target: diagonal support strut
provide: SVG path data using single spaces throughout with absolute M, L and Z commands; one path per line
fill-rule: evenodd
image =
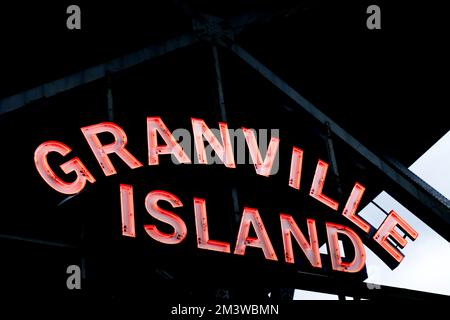
M 386 177 L 393 183 L 403 189 L 409 196 L 418 201 L 426 208 L 428 212 L 417 212 L 417 215 L 426 223 L 438 232 L 448 241 L 450 241 L 450 232 L 450 202 L 442 196 L 438 198 L 439 193 L 425 183 L 417 183 L 421 180 L 415 174 L 408 170 L 408 174 L 389 164 L 368 149 L 336 123 L 300 94 L 282 79 L 235 42 L 230 41 L 225 45 L 241 59 L 295 102 L 297 107 L 305 111 L 322 124 L 327 124 L 333 133 L 374 166 Z M 429 212 L 434 213 L 433 217 L 430 217 Z M 432 219 L 435 219 L 433 224 Z

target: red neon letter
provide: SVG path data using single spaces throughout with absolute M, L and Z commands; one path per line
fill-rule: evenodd
M 208 163 L 204 145 L 203 136 L 204 136 L 222 162 L 223 162 L 225 166 L 231 168 L 236 168 L 235 164 L 233 150 L 230 139 L 228 128 L 226 123 L 222 122 L 219 123 L 221 138 L 222 142 L 221 144 L 213 133 L 207 126 L 204 120 L 192 118 L 192 125 L 195 142 L 196 151 L 199 163 L 204 164 Z
M 370 231 L 370 226 L 364 219 L 357 215 L 356 216 L 356 211 L 359 205 L 361 199 L 366 188 L 358 183 L 356 183 L 351 193 L 345 206 L 343 211 L 343 215 L 367 233 Z
M 401 252 L 393 247 L 387 239 L 390 235 L 397 244 L 402 248 L 406 247 L 407 241 L 400 235 L 395 228 L 398 227 L 414 241 L 419 235 L 417 231 L 416 231 L 404 220 L 393 210 L 392 210 L 378 230 L 375 234 L 373 238 L 377 242 L 399 263 L 403 260 L 404 256 Z
M 294 220 L 292 216 L 284 214 L 280 214 L 281 227 L 283 239 L 283 243 L 285 256 L 285 262 L 294 264 L 294 257 L 292 245 L 291 234 L 292 234 L 310 263 L 314 267 L 321 268 L 322 266 L 320 256 L 318 240 L 315 221 L 312 219 L 307 219 L 308 231 L 310 239 L 310 242 L 307 241 L 300 229 Z
M 173 154 L 177 159 L 181 163 L 188 164 L 192 163 L 189 158 L 175 139 L 160 117 L 148 117 L 147 120 L 148 149 L 149 165 L 159 165 L 159 154 Z M 158 145 L 157 138 L 157 131 L 166 144 L 167 145 Z
M 361 240 L 355 232 L 348 227 L 332 223 L 326 223 L 327 235 L 329 247 L 329 254 L 331 258 L 332 265 L 332 269 L 338 271 L 353 273 L 358 272 L 364 267 L 365 263 L 365 251 L 364 246 Z M 341 256 L 338 238 L 338 233 L 344 234 L 350 239 L 353 245 L 355 251 L 355 255 L 352 262 L 343 262 Z
M 316 199 L 328 206 L 334 210 L 338 210 L 338 203 L 325 195 L 322 192 L 325 181 L 326 175 L 328 168 L 328 164 L 321 160 L 319 160 L 316 169 L 311 188 L 310 193 L 311 196 Z
M 108 122 L 101 123 L 81 128 L 83 134 L 101 167 L 105 175 L 109 176 L 117 173 L 107 154 L 116 153 L 130 168 L 134 169 L 143 166 L 125 147 L 127 143 L 127 138 L 123 129 L 114 123 Z M 115 139 L 113 143 L 106 145 L 102 145 L 97 135 L 106 132 L 111 133 Z
M 194 198 L 194 208 L 198 248 L 204 249 L 221 252 L 230 253 L 230 244 L 228 243 L 209 239 L 208 223 L 207 219 L 206 210 L 206 204 L 204 199 Z
M 120 185 L 121 212 L 122 222 L 122 235 L 130 237 L 136 237 L 135 230 L 134 207 L 133 193 L 133 189 L 131 185 L 121 184 Z
M 169 202 L 174 207 L 182 207 L 183 205 L 181 201 L 174 195 L 168 192 L 156 190 L 158 191 L 153 191 L 148 194 L 145 199 L 145 206 L 150 215 L 159 220 L 173 226 L 174 232 L 170 234 L 163 233 L 158 230 L 155 225 L 144 225 L 144 228 L 149 235 L 154 239 L 162 243 L 169 244 L 177 244 L 181 242 L 185 239 L 187 232 L 186 226 L 183 220 L 175 214 L 160 208 L 156 203 L 161 200 Z
M 240 226 L 236 243 L 236 247 L 234 253 L 240 255 L 244 255 L 246 247 L 248 246 L 261 248 L 263 251 L 266 259 L 273 260 L 277 261 L 278 260 L 265 228 L 257 209 L 249 208 L 244 208 Z M 255 231 L 257 237 L 255 238 L 248 236 L 251 223 Z
M 65 157 L 71 150 L 68 146 L 60 142 L 54 141 L 48 141 L 41 144 L 36 150 L 34 154 L 34 159 L 36 168 L 40 175 L 47 184 L 58 192 L 66 194 L 75 194 L 80 192 L 85 186 L 86 180 L 92 183 L 96 181 L 92 175 L 77 156 L 76 157 L 66 162 L 60 166 L 64 173 L 68 174 L 76 171 L 77 177 L 73 182 L 68 183 L 59 178 L 50 167 L 47 160 L 47 155 L 51 152 L 56 152 Z
M 293 147 L 291 162 L 290 171 L 289 186 L 294 188 L 298 190 L 300 189 L 301 171 L 302 170 L 303 154 L 303 150 L 296 147 Z
M 279 138 L 271 137 L 271 138 L 264 161 L 262 161 L 262 157 L 253 130 L 245 128 L 242 128 L 244 133 L 248 148 L 249 148 L 250 155 L 254 164 L 255 168 L 257 174 L 265 176 L 269 176 L 272 169 L 273 163 L 277 154 L 279 145 Z

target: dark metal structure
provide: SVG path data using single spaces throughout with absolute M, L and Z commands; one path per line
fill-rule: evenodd
M 129 135 L 131 147 L 145 160 L 142 120 L 150 114 L 162 116 L 172 128 L 185 128 L 190 116 L 202 117 L 213 123 L 228 121 L 229 125 L 280 129 L 283 141 L 302 146 L 312 154 L 305 164 L 312 168 L 317 157 L 325 158 L 331 163 L 336 191 L 329 190 L 337 199 L 344 200 L 353 181 L 362 179 L 368 186 L 364 200 L 366 204 L 385 189 L 443 237 L 450 240 L 450 202 L 408 169 L 408 165 L 449 129 L 438 108 L 439 94 L 428 96 L 441 85 L 424 81 L 429 72 L 416 65 L 414 79 L 410 78 L 409 65 L 403 59 L 406 51 L 413 61 L 417 57 L 410 49 L 417 41 L 405 34 L 402 45 L 395 43 L 404 29 L 388 15 L 385 29 L 373 34 L 364 29 L 364 3 L 356 5 L 306 1 L 215 1 L 213 6 L 207 1 L 156 1 L 144 9 L 136 3 L 126 20 L 135 40 L 120 37 L 114 45 L 107 41 L 109 49 L 88 50 L 78 66 L 61 74 L 61 62 L 46 62 L 39 66 L 39 54 L 23 64 L 26 70 L 32 63 L 36 78 L 8 83 L 0 100 L 0 129 L 4 137 L 9 136 L 1 166 L 9 169 L 4 180 L 8 186 L 3 198 L 17 215 L 3 213 L 0 235 L 1 249 L 14 263 L 2 267 L 16 275 L 25 274 L 28 265 L 41 261 L 35 274 L 44 274 L 43 279 L 54 279 L 49 286 L 64 292 L 64 274 L 57 268 L 70 264 L 82 264 L 89 295 L 109 295 L 120 297 L 126 292 L 157 282 L 159 290 L 148 295 L 168 299 L 176 297 L 217 297 L 218 288 L 226 288 L 233 299 L 248 295 L 263 299 L 270 291 L 274 298 L 281 288 L 298 288 L 372 299 L 401 298 L 436 298 L 436 295 L 385 287 L 371 291 L 357 276 L 353 279 L 315 274 L 300 266 L 281 270 L 271 265 L 260 267 L 258 262 L 198 254 L 187 247 L 164 250 L 148 249 L 148 242 L 140 238 L 136 244 L 119 238 L 117 216 L 117 184 L 124 182 L 137 184 L 138 194 L 142 199 L 149 182 L 156 187 L 178 187 L 186 204 L 194 190 L 212 201 L 211 209 L 223 214 L 215 220 L 218 225 L 229 225 L 229 230 L 235 231 L 238 223 L 228 217 L 230 212 L 239 215 L 243 205 L 259 206 L 268 211 L 280 210 L 273 199 L 282 200 L 281 210 L 299 211 L 310 207 L 319 220 L 324 210 L 293 193 L 285 194 L 280 188 L 288 159 L 280 159 L 280 175 L 272 179 L 275 187 L 250 175 L 248 168 L 231 173 L 216 168 L 200 179 L 198 169 L 169 168 L 169 164 L 161 164 L 160 172 L 149 171 L 143 176 L 134 173 L 120 174 L 126 168 L 117 163 L 119 175 L 111 180 L 100 179 L 96 185 L 71 198 L 53 194 L 41 182 L 32 165 L 32 153 L 41 140 L 60 139 L 72 145 L 81 158 L 93 160 L 80 141 L 79 127 L 108 119 L 123 125 Z M 16 66 L 8 66 L 3 79 L 21 78 Z M 133 26 L 133 14 L 141 11 L 146 25 Z M 102 30 L 105 21 L 88 20 L 88 28 Z M 194 262 L 180 268 L 177 257 L 195 257 Z M 21 288 L 29 281 L 41 285 L 42 281 L 25 276 Z M 119 12 L 112 3 L 103 16 Z M 92 46 L 100 34 L 87 36 Z M 81 40 L 71 39 L 73 47 L 80 46 Z M 274 276 L 262 285 L 257 279 Z M 222 237 L 229 237 L 218 227 L 215 231 Z M 380 249 L 371 244 L 372 251 L 384 255 Z M 199 279 L 211 285 L 199 287 Z M 98 11 L 86 5 L 91 15 Z M 423 109 L 424 100 L 428 112 L 417 112 Z M 398 9 L 389 4 L 391 14 Z M 4 58 L 1 63 L 9 64 L 10 59 Z M 427 45 L 436 45 L 427 37 Z M 267 213 L 267 224 L 273 223 Z M 197 270 L 203 266 L 210 271 Z

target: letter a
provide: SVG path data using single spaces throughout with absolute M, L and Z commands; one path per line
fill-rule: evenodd
M 381 29 L 381 11 L 379 6 L 375 5 L 369 5 L 367 9 L 366 14 L 371 14 L 367 19 L 366 24 L 368 29 L 370 30 L 377 29 Z
M 66 273 L 71 275 L 67 278 L 66 285 L 69 290 L 77 289 L 81 289 L 81 274 L 80 267 L 76 265 L 71 265 L 67 267 Z
M 79 6 L 77 5 L 71 5 L 67 7 L 66 13 L 71 15 L 67 18 L 66 23 L 66 25 L 69 30 L 71 30 L 75 29 L 80 30 L 81 28 L 81 11 Z

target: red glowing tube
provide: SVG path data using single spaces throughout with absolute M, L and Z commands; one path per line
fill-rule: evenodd
M 157 205 L 158 201 L 166 201 L 172 205 L 175 208 L 183 206 L 182 202 L 174 195 L 165 191 L 156 190 L 149 193 L 145 199 L 145 206 L 149 214 L 160 221 L 168 224 L 172 226 L 174 230 L 170 235 L 159 231 L 155 225 L 144 225 L 144 228 L 150 237 L 162 243 L 169 244 L 177 244 L 183 241 L 187 234 L 187 229 L 183 220 L 172 212 L 162 209 Z
M 371 226 L 362 218 L 356 214 L 357 209 L 365 190 L 365 187 L 358 183 L 356 183 L 348 199 L 343 211 L 343 215 L 364 231 L 367 233 L 370 231 Z
M 234 253 L 238 255 L 244 255 L 247 246 L 262 248 L 265 258 L 269 260 L 278 260 L 266 230 L 257 209 L 249 208 L 244 208 L 242 216 Z M 257 236 L 256 238 L 250 237 L 248 236 L 250 228 L 250 225 L 252 225 L 254 229 Z
M 302 167 L 303 157 L 303 150 L 299 148 L 295 147 L 293 147 L 290 170 L 289 185 L 289 186 L 298 190 L 300 189 L 300 184 Z
M 307 219 L 308 230 L 310 241 L 308 242 L 298 226 L 294 220 L 292 216 L 282 213 L 280 216 L 282 234 L 285 257 L 285 262 L 294 264 L 294 256 L 293 252 L 291 235 L 293 235 L 298 244 L 312 266 L 318 268 L 322 267 L 320 256 L 319 246 L 316 228 L 315 220 L 311 219 Z
M 417 231 L 416 231 L 404 220 L 393 210 L 392 210 L 386 218 L 375 234 L 373 238 L 378 243 L 399 263 L 404 259 L 404 255 L 400 251 L 393 247 L 391 243 L 388 241 L 388 237 L 391 237 L 402 249 L 407 245 L 407 240 L 402 237 L 395 228 L 397 227 L 399 228 L 414 241 L 419 235 Z
M 134 169 L 143 166 L 125 147 L 127 143 L 127 137 L 123 129 L 114 123 L 108 122 L 101 123 L 81 128 L 83 134 L 101 167 L 105 175 L 109 176 L 117 173 L 108 156 L 109 154 L 114 153 L 120 157 L 130 168 Z M 113 135 L 115 139 L 113 143 L 106 145 L 102 145 L 97 135 L 101 133 L 109 133 Z
M 327 234 L 329 249 L 329 254 L 331 259 L 332 265 L 332 269 L 338 271 L 353 273 L 359 272 L 364 266 L 366 257 L 364 246 L 361 240 L 357 234 L 351 229 L 345 226 L 337 224 L 327 222 L 326 225 Z M 339 245 L 338 234 L 343 234 L 347 236 L 351 241 L 353 245 L 355 252 L 353 261 L 349 262 L 343 262 Z
M 210 240 L 209 237 L 208 223 L 206 211 L 206 202 L 204 199 L 194 198 L 194 207 L 195 219 L 197 238 L 197 242 L 198 248 L 204 249 L 221 252 L 230 253 L 230 244 L 228 243 L 215 240 Z
M 164 123 L 160 117 L 148 117 L 147 119 L 148 151 L 149 165 L 159 165 L 159 155 L 164 154 L 173 154 L 180 163 L 189 164 L 192 162 L 178 143 Z M 157 132 L 159 134 L 166 144 L 167 145 L 158 145 L 157 136 Z
M 328 168 L 329 165 L 325 162 L 319 159 L 316 169 L 311 188 L 310 192 L 310 196 L 311 196 L 334 210 L 338 210 L 338 203 L 325 195 L 322 192 Z
M 134 208 L 133 191 L 132 185 L 120 184 L 120 196 L 121 206 L 122 228 L 122 235 L 130 237 L 136 237 L 135 228 Z
M 93 183 L 96 181 L 92 175 L 77 156 L 76 157 L 66 162 L 60 166 L 64 173 L 68 174 L 72 172 L 75 172 L 77 176 L 75 180 L 69 183 L 64 181 L 56 175 L 49 165 L 47 159 L 48 153 L 55 152 L 63 156 L 65 156 L 72 151 L 67 145 L 57 141 L 48 141 L 43 143 L 35 150 L 34 157 L 35 165 L 38 172 L 45 182 L 51 187 L 57 191 L 64 194 L 75 194 L 80 192 L 85 186 L 87 181 Z
M 257 141 L 253 130 L 242 127 L 244 134 L 251 157 L 255 167 L 256 173 L 263 176 L 269 176 L 272 170 L 273 164 L 277 155 L 280 139 L 275 137 L 271 137 L 271 138 L 264 161 L 263 161 Z
M 203 138 L 204 137 L 208 142 L 217 155 L 226 167 L 232 168 L 236 167 L 234 159 L 233 149 L 232 147 L 228 129 L 227 124 L 223 122 L 219 123 L 220 132 L 222 141 L 220 142 L 206 124 L 204 120 L 201 119 L 191 118 L 196 150 L 199 163 L 204 164 L 208 164 Z

